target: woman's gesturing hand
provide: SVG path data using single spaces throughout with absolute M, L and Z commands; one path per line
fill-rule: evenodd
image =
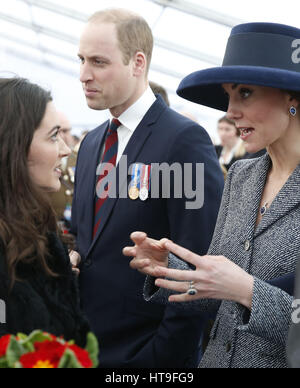
M 134 257 L 130 264 L 131 268 L 135 269 L 147 275 L 156 276 L 156 267 L 167 267 L 168 263 L 168 257 L 169 251 L 164 247 L 164 243 L 169 240 L 165 239 L 161 240 L 160 241 L 148 238 L 146 234 L 141 232 L 136 232 L 131 235 L 131 240 L 135 243 L 135 247 L 127 247 L 123 249 L 123 253 L 125 256 Z
M 238 302 L 251 310 L 252 305 L 254 278 L 230 260 L 223 256 L 200 256 L 167 240 L 163 244 L 166 251 L 171 252 L 188 263 L 192 264 L 196 269 L 193 271 L 189 270 L 185 271 L 165 268 L 165 266 L 157 267 L 154 272 L 155 276 L 160 278 L 155 281 L 156 286 L 168 289 L 176 292 L 180 294 L 170 296 L 169 302 L 186 302 L 201 299 L 209 299 L 228 300 Z M 188 292 L 192 288 L 196 295 L 189 295 Z

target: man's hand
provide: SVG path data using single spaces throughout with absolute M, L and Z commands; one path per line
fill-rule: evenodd
M 78 252 L 72 251 L 71 250 L 69 254 L 71 265 L 72 263 L 72 269 L 74 273 L 78 276 L 79 276 L 80 272 L 81 271 L 77 268 L 81 261 L 81 257 Z
M 135 245 L 134 247 L 127 247 L 123 249 L 123 253 L 125 256 L 134 257 L 130 264 L 131 268 L 135 269 L 147 275 L 156 276 L 155 271 L 157 267 L 168 267 L 168 257 L 169 251 L 165 249 L 164 244 L 169 240 L 165 239 L 161 240 L 160 241 L 148 238 L 146 234 L 141 232 L 135 232 L 130 236 Z

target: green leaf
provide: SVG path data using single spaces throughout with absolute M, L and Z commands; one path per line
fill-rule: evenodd
M 58 369 L 83 369 L 82 365 L 79 362 L 76 357 L 74 352 L 70 349 L 66 349 L 66 350 L 63 355 L 58 366 Z
M 85 350 L 89 353 L 91 360 L 93 364 L 93 368 L 97 368 L 99 364 L 99 346 L 98 341 L 96 337 L 93 333 L 89 332 L 87 336 L 87 344 Z
M 37 342 L 42 342 L 48 340 L 52 340 L 51 336 L 47 333 L 45 333 L 39 330 L 37 330 L 33 332 L 28 336 L 25 336 L 24 339 L 20 340 L 20 344 L 29 352 L 33 352 L 35 350 L 34 345 Z
M 6 357 L 2 357 L 1 359 L 0 357 L 0 369 L 7 369 L 8 367 L 8 363 Z
M 51 335 L 47 333 L 45 333 L 39 330 L 32 332 L 27 339 L 32 343 L 34 344 L 36 342 L 43 342 L 47 340 L 52 340 Z
M 16 337 L 21 341 L 23 341 L 27 339 L 28 337 L 28 336 L 22 333 L 18 333 Z
M 8 347 L 6 356 L 9 369 L 10 368 L 15 368 L 15 363 L 19 360 L 22 355 L 26 353 L 26 351 L 22 345 L 18 342 L 14 336 L 12 336 Z

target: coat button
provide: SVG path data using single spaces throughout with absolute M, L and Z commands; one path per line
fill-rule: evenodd
M 88 268 L 89 267 L 93 264 L 92 263 L 91 259 L 87 259 L 84 263 L 84 266 Z
M 226 352 L 229 353 L 231 351 L 232 347 L 232 346 L 231 342 L 228 342 L 226 346 Z
M 249 240 L 248 239 L 245 243 L 245 247 L 244 245 L 245 251 L 249 251 L 251 246 L 251 244 Z

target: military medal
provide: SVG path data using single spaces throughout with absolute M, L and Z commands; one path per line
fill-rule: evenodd
M 142 170 L 141 185 L 141 189 L 139 194 L 139 198 L 143 201 L 146 201 L 149 197 L 149 166 L 143 166 Z
M 131 200 L 137 200 L 139 197 L 139 192 L 138 187 L 133 186 L 133 187 L 130 188 L 129 192 L 129 196 Z
M 132 200 L 136 200 L 139 198 L 138 179 L 139 169 L 139 165 L 135 163 L 133 171 L 132 180 L 131 186 L 129 190 L 129 198 Z

